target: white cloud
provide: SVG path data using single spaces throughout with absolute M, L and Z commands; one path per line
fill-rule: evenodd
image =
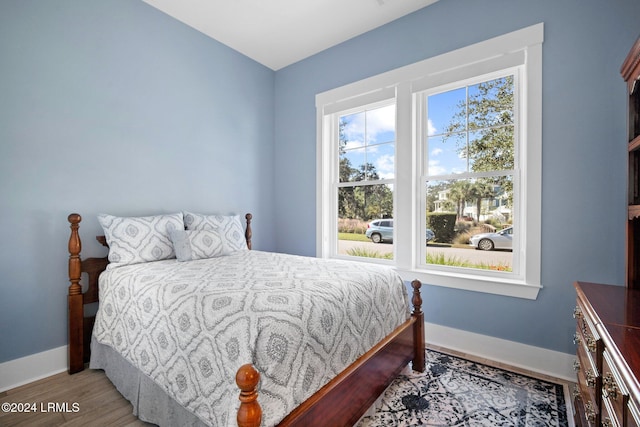
M 432 136 L 430 135 L 435 135 L 437 131 L 436 127 L 433 124 L 432 120 L 430 119 L 428 119 L 428 123 L 427 128 L 428 134 L 426 135 Z
M 345 145 L 344 148 L 347 150 L 351 150 L 359 148 L 364 147 L 364 143 L 363 141 L 353 140 L 348 140 Z
M 431 156 L 437 156 L 443 153 L 443 150 L 440 148 L 436 148 L 431 151 Z
M 376 142 L 378 135 L 385 132 L 395 132 L 395 105 L 388 106 L 366 111 L 366 123 L 365 120 L 365 114 L 359 113 L 350 116 L 351 120 L 345 128 L 344 133 L 349 142 L 360 141 L 364 141 L 365 129 L 366 131 L 369 144 Z
M 442 175 L 446 173 L 447 171 L 445 167 L 441 166 L 439 161 L 437 160 L 433 160 L 433 159 L 429 161 L 429 175 Z
M 385 179 L 389 178 L 390 179 L 394 177 L 395 168 L 394 159 L 394 155 L 383 155 L 378 157 L 375 164 L 376 169 L 380 178 Z

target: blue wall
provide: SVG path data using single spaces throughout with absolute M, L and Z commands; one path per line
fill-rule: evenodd
M 572 354 L 574 279 L 619 283 L 624 279 L 625 157 L 625 88 L 617 70 L 639 32 L 640 1 L 622 0 L 609 4 L 600 0 L 540 0 L 533 2 L 506 0 L 440 0 L 436 4 L 279 71 L 270 70 L 137 0 L 84 1 L 3 0 L 0 4 L 0 215 L 6 228 L 0 246 L 0 362 L 66 345 L 66 315 L 68 214 L 75 210 L 83 215 L 84 255 L 104 255 L 92 238 L 101 232 L 94 216 L 101 211 L 118 215 L 144 215 L 188 209 L 205 212 L 254 212 L 256 230 L 254 241 L 258 249 L 315 255 L 315 94 L 333 88 L 539 22 L 545 22 L 543 112 L 543 181 L 542 290 L 536 302 L 428 286 L 424 296 L 427 321 Z
M 571 314 L 576 300 L 572 283 L 577 279 L 621 284 L 624 279 L 624 231 L 626 192 L 625 85 L 619 74 L 619 69 L 629 49 L 640 34 L 640 2 L 633 0 L 606 2 L 599 0 L 550 0 L 528 1 L 498 0 L 441 0 L 431 6 L 276 72 L 275 175 L 277 213 L 276 232 L 279 250 L 310 255 L 315 254 L 315 181 L 316 173 L 315 94 L 405 65 L 541 22 L 545 23 L 545 39 L 543 47 L 543 113 L 542 290 L 535 301 L 429 286 L 424 293 L 426 320 L 434 323 L 568 353 L 576 351 L 571 341 L 575 326 Z
M 83 254 L 103 256 L 104 252 L 93 239 L 100 231 L 95 215 L 101 211 L 118 215 L 146 215 L 184 210 L 226 213 L 255 213 L 255 247 L 273 251 L 273 201 L 274 72 L 137 0 L 84 1 L 4 0 L 0 3 L 0 216 L 5 226 L 0 245 L 0 363 L 67 344 L 66 319 L 68 213 L 82 213 Z

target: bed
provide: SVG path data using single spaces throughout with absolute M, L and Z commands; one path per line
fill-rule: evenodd
M 110 250 L 108 257 L 81 259 L 80 214 L 70 214 L 69 265 L 69 374 L 80 372 L 90 359 L 90 368 L 103 369 L 124 397 L 132 402 L 135 414 L 145 421 L 170 425 L 231 425 L 248 426 L 271 425 L 354 425 L 403 367 L 411 362 L 414 370 L 424 371 L 424 323 L 419 281 L 412 282 L 411 311 L 405 286 L 392 269 L 366 264 L 255 251 L 251 247 L 251 214 L 245 215 L 245 225 L 239 225 L 239 217 L 210 216 L 182 213 L 167 219 L 172 228 L 170 242 L 157 240 L 141 250 L 121 246 L 118 232 L 128 233 L 133 229 L 122 226 L 126 219 L 109 216 L 99 217 L 106 234 L 96 239 Z M 214 242 L 216 256 L 198 252 L 198 242 Z M 85 306 L 101 300 L 96 316 L 87 316 Z M 215 228 L 224 223 L 230 232 L 212 233 L 210 220 Z M 337 306 L 343 301 L 349 304 L 349 311 Z M 88 277 L 83 290 L 81 275 Z

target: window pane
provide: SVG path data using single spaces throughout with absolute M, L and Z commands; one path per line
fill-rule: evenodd
M 340 116 L 339 123 L 339 141 L 340 171 L 339 181 L 343 182 L 386 179 L 394 179 L 395 157 L 395 104 L 352 114 Z
M 513 259 L 512 246 L 513 230 L 513 188 L 511 175 L 499 177 L 437 181 L 428 181 L 426 185 L 426 198 L 427 204 L 426 221 L 427 235 L 431 230 L 433 237 L 427 244 L 426 263 L 447 266 L 512 272 Z
M 512 125 L 514 121 L 513 113 L 514 109 L 513 87 L 514 83 L 513 76 L 506 77 L 483 82 L 469 87 L 468 97 L 469 96 L 468 106 L 469 110 L 469 129 L 475 129 L 488 128 L 493 126 Z
M 339 187 L 338 192 L 338 253 L 344 255 L 389 259 L 393 259 L 393 186 L 384 184 L 347 187 Z
M 462 130 L 466 130 L 466 126 L 458 127 L 451 127 L 454 123 L 458 124 L 461 120 L 457 116 L 462 112 L 464 118 L 465 113 L 466 97 L 466 89 L 465 87 L 434 95 L 428 97 L 427 103 L 428 111 L 428 136 L 448 134 Z
M 466 150 L 460 150 L 459 145 L 466 147 L 466 133 L 459 133 L 448 136 L 441 136 L 429 137 L 427 142 L 428 146 L 428 176 L 463 173 L 468 171 L 466 154 Z
M 367 180 L 388 179 L 394 179 L 395 155 L 395 145 L 393 141 L 384 144 L 368 147 L 367 168 Z
M 340 182 L 350 182 L 365 180 L 365 169 L 367 164 L 366 157 L 366 152 L 364 147 L 360 148 L 350 149 L 340 153 L 340 167 L 339 176 Z
M 511 170 L 515 168 L 514 159 L 514 127 L 509 125 L 474 131 L 469 133 L 469 143 L 467 152 L 469 157 L 470 170 L 474 172 L 482 172 L 500 170 Z

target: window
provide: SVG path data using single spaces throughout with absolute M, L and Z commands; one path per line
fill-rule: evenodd
M 541 88 L 543 25 L 539 24 L 326 92 L 316 95 L 318 122 L 318 201 L 317 256 L 353 259 L 393 265 L 407 281 L 417 278 L 429 284 L 535 299 L 540 288 L 541 111 Z
M 451 266 L 458 268 L 507 272 L 517 272 L 518 266 L 514 259 L 518 259 L 519 245 L 512 245 L 512 232 L 508 236 L 500 230 L 519 229 L 519 217 L 515 211 L 521 191 L 514 191 L 514 183 L 521 164 L 516 152 L 520 145 L 517 130 L 521 124 L 516 109 L 519 87 L 517 70 L 489 78 L 485 76 L 472 80 L 461 86 L 435 88 L 421 94 L 419 98 L 425 104 L 424 115 L 419 118 L 425 123 L 421 143 L 424 147 L 423 179 L 425 185 L 426 227 L 438 231 L 434 241 L 446 244 L 426 247 L 425 265 L 436 268 Z M 479 252 L 466 250 L 469 246 L 482 250 Z M 465 250 L 455 250 L 462 245 Z
M 393 189 L 395 166 L 395 104 L 382 103 L 382 106 L 369 106 L 354 112 L 338 115 L 338 147 L 339 167 L 337 171 L 338 245 L 338 254 L 389 259 L 393 259 L 393 251 L 372 251 L 361 245 L 354 245 L 349 237 L 365 237 L 377 243 L 393 242 L 393 222 L 389 220 L 368 224 L 374 218 L 393 218 Z

